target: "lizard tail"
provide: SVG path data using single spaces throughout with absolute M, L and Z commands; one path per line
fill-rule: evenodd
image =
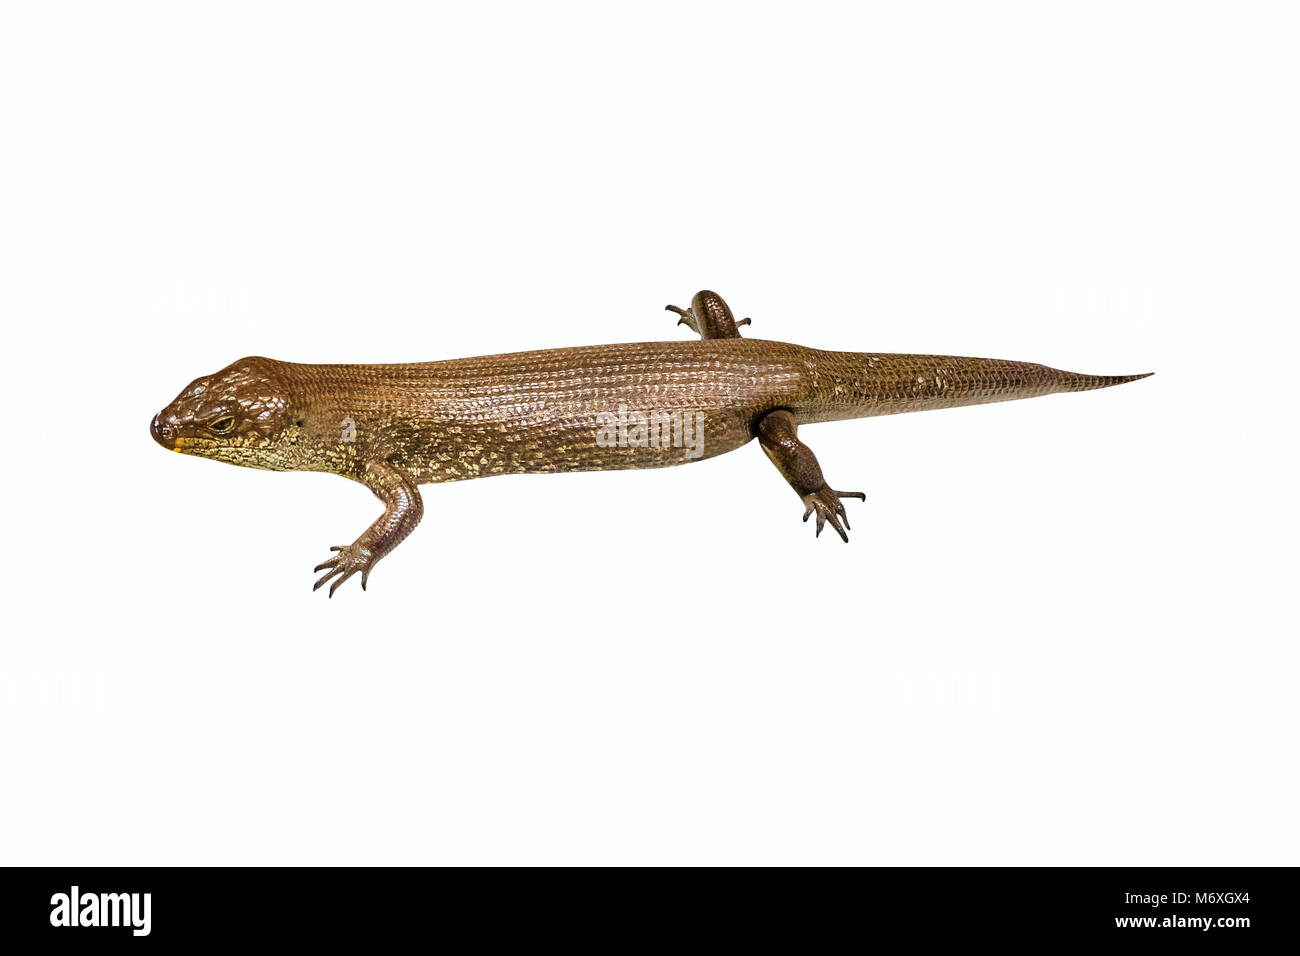
M 1112 376 L 1081 374 L 1026 362 L 943 355 L 897 355 L 854 353 L 825 353 L 812 369 L 813 385 L 807 405 L 796 409 L 801 421 L 828 421 L 956 407 L 1021 399 L 1056 393 L 1091 390 L 1117 385 L 1148 377 L 1152 373 Z

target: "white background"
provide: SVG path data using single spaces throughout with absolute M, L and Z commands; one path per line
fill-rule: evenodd
M 0 18 L 0 304 L 4 325 L 5 629 L 0 651 L 0 861 L 27 864 L 435 863 L 1297 864 L 1295 375 L 1300 211 L 1295 8 L 1264 3 L 712 4 L 613 4 L 7 3 Z M 332 601 L 309 589 L 329 545 L 351 542 L 380 510 L 368 491 L 330 475 L 257 472 L 165 453 L 148 438 L 149 419 L 189 381 L 249 353 L 305 362 L 419 361 L 523 349 L 685 337 L 662 307 L 707 286 L 723 293 L 758 335 L 824 348 L 989 355 L 1097 373 L 1158 372 L 1153 379 L 1106 391 L 804 429 L 834 486 L 866 489 L 849 547 L 800 523 L 801 504 L 756 447 L 673 471 L 505 478 L 424 488 L 424 524 L 373 573 L 367 594 L 350 581 Z

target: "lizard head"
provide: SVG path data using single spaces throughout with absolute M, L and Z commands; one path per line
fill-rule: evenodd
M 276 374 L 276 363 L 268 359 L 252 357 L 239 360 L 218 372 L 195 380 L 155 417 L 151 425 L 153 439 L 170 450 L 250 467 L 276 469 L 287 467 L 288 451 L 296 440 L 301 423 L 295 421 L 288 397 Z

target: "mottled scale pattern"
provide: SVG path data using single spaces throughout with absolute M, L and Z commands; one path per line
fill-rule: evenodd
M 777 407 L 791 410 L 802 424 L 1009 400 L 1057 392 L 1102 387 L 1135 378 L 1079 375 L 1024 362 L 942 356 L 834 352 L 757 339 L 638 343 L 545 350 L 426 363 L 386 365 L 304 365 L 260 360 L 287 390 L 289 404 L 311 423 L 300 448 L 307 456 L 295 467 L 349 472 L 357 451 L 379 452 L 422 483 L 504 474 L 661 467 L 689 462 L 685 448 L 600 447 L 596 440 L 599 414 L 629 411 L 701 412 L 704 416 L 703 459 L 731 451 L 752 439 L 760 417 Z M 355 423 L 356 441 L 351 447 L 338 441 L 345 419 Z

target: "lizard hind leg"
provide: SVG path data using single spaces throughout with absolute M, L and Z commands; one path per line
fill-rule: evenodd
M 815 456 L 810 449 L 797 438 L 797 422 L 791 411 L 775 410 L 765 415 L 759 423 L 757 430 L 761 447 L 805 504 L 804 522 L 816 513 L 816 535 L 819 536 L 828 521 L 844 542 L 848 542 L 849 521 L 841 498 L 865 499 L 865 493 L 836 491 L 828 486 Z
M 751 318 L 746 318 L 736 322 L 728 305 L 718 294 L 704 289 L 693 297 L 691 306 L 685 309 L 672 305 L 666 306 L 666 310 L 674 312 L 681 316 L 677 325 L 685 324 L 700 335 L 702 339 L 740 338 L 739 327 L 751 324 Z

